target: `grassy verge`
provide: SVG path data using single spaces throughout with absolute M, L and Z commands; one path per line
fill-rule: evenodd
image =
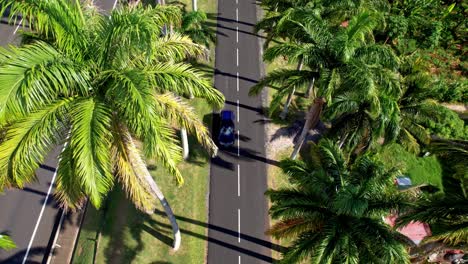
M 191 148 L 189 159 L 179 164 L 179 168 L 185 180 L 185 185 L 180 188 L 176 187 L 173 180 L 164 169 L 151 166 L 155 168 L 151 173 L 160 186 L 178 219 L 182 235 L 182 245 L 178 252 L 173 252 L 171 248 L 172 238 L 172 232 L 168 221 L 164 215 L 162 207 L 158 207 L 160 212 L 152 215 L 147 215 L 135 209 L 125 196 L 118 186 L 110 195 L 107 204 L 101 210 L 97 210 L 90 206 L 85 217 L 73 260 L 73 263 L 92 264 L 95 257 L 95 263 L 192 263 L 196 264 L 205 263 L 207 234 L 207 207 L 206 196 L 208 189 L 209 159 L 203 150 L 195 143 L 193 139 L 189 138 Z M 210 118 L 211 108 L 203 100 L 195 99 L 190 101 L 198 115 L 210 126 Z M 217 0 L 198 0 L 199 9 L 212 14 L 217 12 Z M 178 2 L 185 5 L 187 10 L 191 10 L 191 0 L 181 0 Z M 210 55 L 210 65 L 214 66 L 214 46 Z M 98 240 L 98 230 L 102 230 Z
M 279 167 L 273 166 L 267 166 L 267 180 L 268 188 L 275 189 L 286 188 L 291 186 L 286 175 L 282 171 Z M 282 151 L 277 152 L 274 156 L 274 160 L 282 160 L 288 158 L 291 152 L 292 152 L 292 148 L 289 148 Z M 289 241 L 275 239 L 275 238 L 271 237 L 271 243 L 283 246 L 287 246 Z M 281 259 L 281 253 L 272 249 L 272 259 Z M 274 225 L 276 221 L 270 218 L 270 226 Z M 268 201 L 269 208 L 272 205 L 268 199 Z
M 426 184 L 430 184 L 437 187 L 442 191 L 442 169 L 439 162 L 435 156 L 422 157 L 418 157 L 408 152 L 401 146 L 397 144 L 392 144 L 382 148 L 379 152 L 379 155 L 382 161 L 390 167 L 399 167 L 403 174 L 411 178 L 413 185 Z
M 106 208 L 99 210 L 89 207 L 84 222 L 75 254 L 73 263 L 92 263 L 97 239 L 97 231 L 102 224 L 101 234 L 96 255 L 96 263 L 203 263 L 206 254 L 207 218 L 206 196 L 208 185 L 208 177 L 209 173 L 208 158 L 204 151 L 190 139 L 193 146 L 188 160 L 179 164 L 179 168 L 185 178 L 185 184 L 177 189 L 173 180 L 164 169 L 148 164 L 156 169 L 150 171 L 158 183 L 178 218 L 182 236 L 182 245 L 179 251 L 175 252 L 171 251 L 172 232 L 168 221 L 163 213 L 162 207 L 158 207 L 159 213 L 148 215 L 138 211 L 125 197 L 118 185 L 110 195 Z M 200 115 L 208 115 L 211 110 L 207 105 L 195 99 L 194 106 Z

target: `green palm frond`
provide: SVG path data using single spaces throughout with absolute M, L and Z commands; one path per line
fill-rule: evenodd
M 424 239 L 423 243 L 434 241 L 441 241 L 446 244 L 455 246 L 460 245 L 466 245 L 468 242 L 468 221 L 464 221 L 466 222 L 455 225 L 443 226 L 442 230 L 438 232 L 438 233 Z
M 283 69 L 279 70 L 276 70 L 269 74 L 258 82 L 258 83 L 251 88 L 249 94 L 251 95 L 255 95 L 259 94 L 264 87 L 268 86 L 274 88 L 280 87 L 282 91 L 284 89 L 301 88 L 305 87 L 309 84 L 311 79 L 317 77 L 317 73 L 313 71 L 305 70 L 298 70 Z
M 268 116 L 271 117 L 272 117 L 276 110 L 280 107 L 281 103 L 286 96 L 292 91 L 293 87 L 287 87 L 284 89 L 282 89 L 275 94 L 272 99 L 268 110 Z
M 77 95 L 86 96 L 89 91 L 89 85 L 90 77 L 88 72 L 84 67 L 77 65 L 72 61 L 65 57 L 52 47 L 42 42 L 39 42 L 34 44 L 19 48 L 11 46 L 9 50 L 1 49 L 0 54 L 4 61 L 0 68 L 0 81 L 2 85 L 0 89 L 0 123 L 3 124 L 16 117 L 20 117 L 34 110 L 52 102 L 59 96 L 73 96 Z
M 198 44 L 195 44 L 189 37 L 181 35 L 177 33 L 173 33 L 164 37 L 156 39 L 153 43 L 154 45 L 153 49 L 154 51 L 153 55 L 153 59 L 157 61 L 170 61 L 172 60 L 178 62 L 182 61 L 190 57 L 194 58 L 202 55 L 207 52 L 204 47 Z
M 216 145 L 210 137 L 210 133 L 208 129 L 198 118 L 196 114 L 192 108 L 189 104 L 182 101 L 182 99 L 176 97 L 172 94 L 168 93 L 163 95 L 155 94 L 154 96 L 156 103 L 155 111 L 161 116 L 165 116 L 169 120 L 173 120 L 179 126 L 186 129 L 190 133 L 195 135 L 198 142 L 202 144 L 205 148 L 208 151 L 212 154 L 214 154 L 218 151 Z
M 207 14 L 201 11 L 192 11 L 184 14 L 182 19 L 181 32 L 186 35 L 190 37 L 194 42 L 209 48 L 210 43 L 215 43 L 216 39 L 216 30 L 211 26 L 209 24 Z
M 397 69 L 400 63 L 400 60 L 394 52 L 390 47 L 378 44 L 372 44 L 361 47 L 357 48 L 355 52 L 356 59 L 363 61 L 367 64 L 378 64 L 390 69 Z
M 6 250 L 10 250 L 16 248 L 16 245 L 10 237 L 6 235 L 2 234 L 0 234 L 0 248 Z
M 288 57 L 288 60 L 294 61 L 298 61 L 298 57 L 302 55 L 303 50 L 300 44 L 292 43 L 281 43 L 267 49 L 264 54 L 263 59 L 270 62 L 280 57 L 280 56 L 287 57 Z
M 50 150 L 59 142 L 60 134 L 63 130 L 63 121 L 65 120 L 67 112 L 70 111 L 72 104 L 74 104 L 73 100 L 67 99 L 62 99 L 44 107 L 36 112 L 30 114 L 7 127 L 6 134 L 4 140 L 0 146 L 0 184 L 2 187 L 12 185 L 22 188 L 26 183 L 36 178 L 34 172 L 38 167 Z
M 283 255 L 283 257 L 278 263 L 282 264 L 286 264 L 299 263 L 306 260 L 310 259 L 317 250 L 316 245 L 320 243 L 324 238 L 324 234 L 316 232 L 304 232 L 297 238 Z
M 111 112 L 108 106 L 94 99 L 90 98 L 81 100 L 76 102 L 71 110 L 73 118 L 71 121 L 70 142 L 70 146 L 72 150 L 72 156 L 75 161 L 74 167 L 76 176 L 80 181 L 82 187 L 89 196 L 91 203 L 98 208 L 101 204 L 103 197 L 111 188 L 113 184 L 112 166 L 110 148 L 112 138 L 111 127 Z
M 206 79 L 202 73 L 186 64 L 178 63 L 155 63 L 153 66 L 144 68 L 145 73 L 150 74 L 151 76 L 150 82 L 158 92 L 164 93 L 165 92 L 172 92 L 179 95 L 189 95 L 191 90 L 193 96 L 207 100 L 214 108 L 220 108 L 224 103 L 224 97 L 221 92 L 212 87 L 210 81 Z
M 322 226 L 323 226 L 323 222 L 318 219 L 315 221 L 311 221 L 309 217 L 308 219 L 297 217 L 299 218 L 283 220 L 274 224 L 267 232 L 269 234 L 276 238 L 293 238 L 297 236 L 306 231 L 319 232 Z M 323 221 L 327 221 L 324 218 Z
M 468 168 L 468 141 L 462 140 L 452 140 L 436 139 L 431 142 L 431 150 L 435 153 L 439 155 L 448 157 L 451 161 L 456 162 L 461 162 L 464 166 Z
M 154 210 L 155 206 L 154 199 L 145 181 L 142 177 L 147 169 L 145 165 L 132 159 L 132 157 L 142 156 L 141 155 L 138 149 L 134 147 L 133 140 L 127 130 L 115 125 L 114 145 L 113 154 L 114 167 L 117 179 L 123 186 L 128 198 L 134 203 L 136 207 L 146 212 Z
M 151 119 L 140 137 L 143 139 L 143 150 L 145 158 L 156 159 L 163 166 L 176 181 L 177 185 L 181 186 L 184 182 L 183 178 L 177 166 L 178 163 L 182 160 L 180 144 L 176 138 L 174 131 L 164 119 L 156 116 L 152 119 Z
M 84 202 L 87 196 L 85 189 L 83 187 L 79 177 L 77 177 L 76 166 L 77 161 L 73 156 L 73 150 L 70 144 L 69 137 L 71 132 L 68 132 L 68 136 L 64 146 L 58 158 L 59 158 L 58 166 L 57 170 L 56 187 L 54 195 L 56 199 L 62 207 L 73 210 L 84 206 Z
M 41 1 L 27 0 L 23 1 L 1 0 L 0 3 L 3 8 L 11 7 L 9 17 L 10 21 L 18 22 L 18 14 L 21 14 L 23 26 L 29 25 L 33 25 L 36 32 L 46 38 L 51 38 L 55 40 L 55 44 L 63 51 L 76 56 L 81 56 L 76 51 L 77 48 L 84 48 L 87 44 L 88 38 L 83 37 L 85 30 L 85 22 L 83 13 L 79 1 L 61 1 L 57 0 L 45 1 Z

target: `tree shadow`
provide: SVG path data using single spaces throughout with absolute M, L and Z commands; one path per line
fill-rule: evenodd
M 267 164 L 279 167 L 279 162 L 275 160 L 269 159 L 265 157 L 258 155 L 260 154 L 259 152 L 249 148 L 241 147 L 239 149 L 239 157 L 237 147 L 228 147 L 230 148 L 225 148 L 222 150 L 224 154 L 226 154 L 231 157 L 239 159 L 244 161 L 251 162 L 259 161 L 264 163 Z
M 28 253 L 28 260 L 24 263 L 29 264 L 36 264 L 45 263 L 45 254 L 47 249 L 44 247 L 31 247 Z M 26 250 L 21 250 L 17 252 L 10 256 L 5 259 L 0 259 L 0 263 L 5 264 L 19 264 L 23 263 L 23 259 L 26 253 Z M 39 255 L 44 255 L 44 259 L 41 261 L 36 261 L 30 260 L 30 258 L 36 256 L 41 256 Z
M 219 69 L 215 69 L 215 76 L 218 75 L 230 77 L 236 79 L 237 77 L 237 75 L 231 73 L 220 71 Z M 239 76 L 239 79 L 242 80 L 249 82 L 253 83 L 251 84 L 253 85 L 259 82 L 257 81 L 259 80 L 248 78 L 243 76 Z
M 241 104 L 240 102 L 239 107 L 241 108 L 249 110 L 261 115 L 265 114 L 264 113 L 264 109 L 261 107 L 253 107 L 245 104 Z M 237 102 L 229 101 L 227 100 L 226 99 L 225 104 L 235 106 L 237 106 Z
M 103 209 L 106 213 L 101 221 L 105 224 L 102 229 L 102 236 L 107 236 L 108 242 L 103 250 L 105 263 L 133 263 L 138 255 L 144 248 L 149 246 L 143 240 L 143 234 L 149 234 L 168 248 L 160 247 L 160 250 L 171 250 L 173 242 L 171 225 L 166 220 L 166 214 L 160 210 L 155 210 L 154 215 L 158 216 L 157 217 L 146 214 L 136 209 L 132 203 L 125 197 L 123 191 L 118 188 L 113 190 L 106 203 L 107 205 L 112 199 L 113 205 Z M 209 232 L 220 232 L 236 238 L 239 237 L 237 231 L 187 217 L 176 215 L 182 235 L 189 236 L 216 244 L 270 263 L 275 260 L 270 257 L 239 246 L 209 237 Z M 286 247 L 243 233 L 239 236 L 244 240 L 278 252 L 284 252 Z M 136 243 L 122 243 L 126 239 L 123 235 L 125 229 L 129 229 L 131 235 Z M 192 231 L 191 226 L 202 227 L 202 231 Z M 151 263 L 167 263 L 162 260 Z M 124 220 L 120 222 L 117 218 Z
M 270 257 L 263 255 L 253 251 L 216 239 L 215 239 L 203 234 L 199 234 L 189 230 L 182 228 L 180 230 L 182 234 L 192 236 L 233 250 L 262 260 L 271 263 L 275 260 Z M 147 226 L 145 223 L 145 231 L 154 235 L 158 239 L 169 246 L 171 246 L 173 241 L 172 237 L 172 230 L 170 225 L 147 217 Z M 211 231 L 221 232 L 223 233 L 237 238 L 239 234 L 236 231 L 203 222 L 185 217 L 176 215 L 178 221 L 196 225 L 207 228 Z M 285 252 L 286 248 L 280 245 L 274 244 L 269 241 L 264 240 L 241 233 L 240 235 L 241 239 L 254 243 L 278 252 Z M 156 209 L 155 214 L 165 217 L 165 213 Z
M 233 19 L 227 18 L 220 16 L 217 17 L 218 21 L 219 21 L 227 22 L 236 23 L 242 24 L 248 26 L 255 27 L 255 24 L 242 21 L 237 21 Z

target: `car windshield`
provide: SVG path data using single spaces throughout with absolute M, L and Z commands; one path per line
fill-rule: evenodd
M 233 133 L 233 128 L 229 126 L 230 127 L 222 127 L 220 133 L 221 131 L 221 134 L 225 135 L 229 135 Z

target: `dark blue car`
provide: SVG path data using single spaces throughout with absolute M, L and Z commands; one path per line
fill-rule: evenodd
M 220 145 L 226 147 L 231 146 L 234 144 L 235 140 L 235 131 L 234 118 L 234 114 L 232 111 L 228 110 L 223 110 L 220 115 L 221 119 L 221 123 L 218 141 Z

